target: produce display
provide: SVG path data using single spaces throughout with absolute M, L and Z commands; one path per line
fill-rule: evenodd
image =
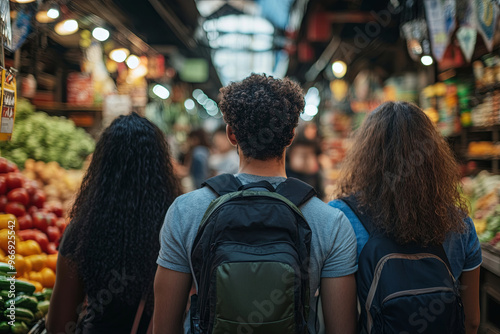
M 66 222 L 61 202 L 54 198 L 49 202 L 45 192 L 38 181 L 31 180 L 21 173 L 16 165 L 0 156 L 0 333 L 27 333 L 30 327 L 47 313 L 51 289 L 54 285 L 57 259 L 57 246 L 66 227 Z M 11 285 L 10 274 L 15 271 L 15 297 L 10 290 Z M 15 314 L 16 324 L 9 323 L 10 314 Z M 12 240 L 15 240 L 15 253 L 12 252 Z
M 41 185 L 46 195 L 46 199 L 49 206 L 58 206 L 62 204 L 63 213 L 67 213 L 70 209 L 73 203 L 75 194 L 77 193 L 82 181 L 84 172 L 81 170 L 67 170 L 63 168 L 56 162 L 45 163 L 41 161 L 35 161 L 29 158 L 25 163 L 23 173 L 24 176 L 31 180 L 35 180 Z
M 471 216 L 475 224 L 477 234 L 481 243 L 488 243 L 496 248 L 500 251 L 500 175 L 492 175 L 485 171 L 483 171 L 474 178 L 467 177 L 463 179 L 463 190 L 465 195 L 470 200 L 471 206 Z
M 84 161 L 89 154 L 93 152 L 95 146 L 95 142 L 90 135 L 86 133 L 84 129 L 76 127 L 72 121 L 62 117 L 58 117 L 50 116 L 42 112 L 35 112 L 35 108 L 28 101 L 20 99 L 17 105 L 16 118 L 12 140 L 8 142 L 1 142 L 0 147 L 1 155 L 19 165 L 24 165 L 25 161 L 30 158 L 39 161 L 47 162 L 56 161 L 64 168 L 73 168 L 78 169 L 82 167 Z
M 0 264 L 0 334 L 7 333 L 12 333 L 25 334 L 41 319 L 48 313 L 50 299 L 52 292 L 52 288 L 47 288 L 40 291 L 36 291 L 36 287 L 31 283 L 20 280 L 15 280 L 15 293 L 11 291 L 11 282 L 8 278 L 11 270 L 9 265 Z

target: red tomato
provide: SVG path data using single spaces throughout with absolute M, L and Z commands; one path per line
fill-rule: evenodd
M 47 229 L 48 225 L 48 221 L 45 213 L 39 211 L 32 215 L 33 221 L 33 227 L 41 231 L 45 232 Z
M 20 217 L 18 217 L 17 222 L 18 220 L 19 228 L 20 230 L 24 230 L 33 228 L 33 222 L 32 217 L 28 214 L 25 215 Z
M 33 216 L 38 210 L 39 209 L 35 206 L 30 206 L 28 209 L 28 213 Z
M 18 188 L 22 188 L 23 184 L 23 178 L 21 174 L 19 173 L 9 173 L 6 180 L 7 182 L 7 188 L 10 190 Z
M 50 242 L 47 247 L 47 253 L 50 254 L 56 254 L 58 253 L 56 244 L 52 242 Z
M 36 234 L 41 233 L 40 231 L 33 229 L 26 229 L 28 230 L 23 230 L 17 231 L 17 235 L 21 237 L 24 240 L 35 240 L 35 238 Z
M 50 242 L 54 242 L 58 241 L 61 236 L 61 232 L 60 232 L 58 227 L 56 226 L 48 226 L 47 229 L 46 233 Z
M 24 189 L 26 189 L 30 197 L 31 198 L 35 193 L 38 188 L 38 185 L 36 181 L 26 181 L 24 185 Z
M 5 207 L 8 202 L 7 196 L 5 195 L 1 195 L 0 198 L 0 212 L 5 212 Z
M 0 195 L 4 195 L 7 191 L 7 187 L 6 178 L 2 176 L 0 176 Z
M 45 216 L 48 226 L 55 226 L 58 217 L 53 213 L 51 212 L 49 212 L 45 214 Z
M 18 172 L 19 170 L 16 164 L 12 163 L 13 162 L 8 161 L 7 166 L 7 172 L 9 173 L 14 172 Z
M 8 213 L 15 215 L 16 217 L 20 217 L 25 215 L 26 213 L 25 207 L 21 203 L 15 202 L 10 202 L 6 204 L 5 208 L 5 212 Z
M 15 189 L 10 191 L 7 195 L 9 202 L 18 202 L 26 206 L 28 205 L 30 200 L 29 195 L 27 190 L 23 188 L 17 188 Z
M 49 212 L 53 213 L 58 217 L 62 217 L 63 215 L 63 209 L 61 203 L 55 202 L 51 202 L 50 205 L 47 205 L 43 208 L 46 208 Z
M 40 246 L 42 250 L 42 251 L 47 253 L 49 241 L 47 235 L 46 235 L 43 233 L 40 232 L 36 234 L 34 239 Z
M 40 190 L 37 190 L 31 198 L 31 204 L 39 208 L 43 208 L 44 204 L 46 200 L 46 196 L 44 192 Z
M 7 173 L 8 171 L 8 160 L 2 157 L 0 157 L 0 173 Z
M 67 224 L 66 219 L 62 218 L 58 218 L 56 222 L 56 225 L 59 229 L 61 233 L 61 235 L 63 234 L 67 226 Z

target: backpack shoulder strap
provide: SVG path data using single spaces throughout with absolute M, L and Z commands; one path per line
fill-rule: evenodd
M 293 178 L 286 178 L 288 179 L 277 186 L 276 192 L 281 195 L 285 197 L 292 202 L 295 206 L 299 207 L 305 203 L 310 199 L 315 196 L 316 196 L 316 192 L 313 187 L 306 183 L 297 179 Z
M 341 198 L 340 200 L 347 204 L 347 205 L 353 212 L 358 218 L 370 236 L 371 235 L 376 231 L 374 224 L 372 220 L 369 216 L 362 212 L 360 212 L 358 204 L 356 199 L 354 195 L 349 195 L 351 196 Z
M 222 174 L 211 178 L 202 183 L 202 187 L 207 186 L 220 196 L 222 196 L 229 193 L 238 191 L 239 187 L 243 184 L 233 175 L 231 174 Z

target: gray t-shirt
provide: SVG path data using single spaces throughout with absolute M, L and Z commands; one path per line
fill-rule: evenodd
M 316 311 L 318 292 L 321 278 L 341 277 L 355 273 L 357 269 L 356 258 L 356 238 L 350 223 L 342 211 L 329 206 L 317 198 L 313 198 L 300 208 L 312 230 L 310 272 L 310 316 L 308 324 L 311 333 L 315 333 Z M 172 270 L 185 273 L 192 273 L 190 256 L 193 243 L 200 223 L 205 212 L 212 200 L 216 199 L 216 194 L 206 187 L 178 197 L 170 207 L 167 213 L 160 237 L 161 248 L 157 262 L 160 266 Z M 265 177 L 247 174 L 236 174 L 237 178 L 244 184 L 266 180 L 276 187 L 287 178 L 282 177 Z

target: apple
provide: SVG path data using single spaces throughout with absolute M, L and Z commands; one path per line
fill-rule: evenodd
M 7 173 L 8 171 L 8 160 L 2 157 L 0 157 L 0 173 Z

